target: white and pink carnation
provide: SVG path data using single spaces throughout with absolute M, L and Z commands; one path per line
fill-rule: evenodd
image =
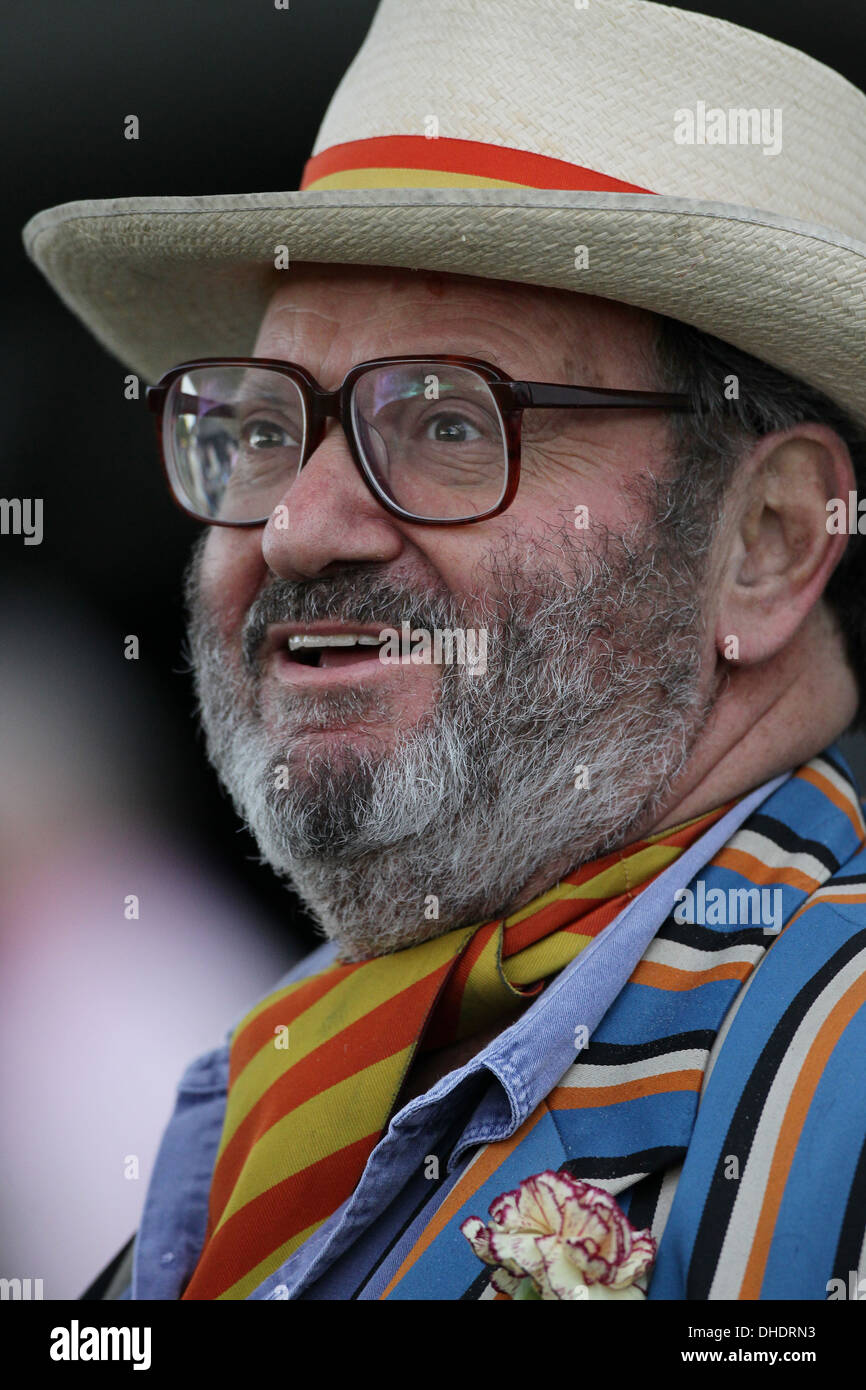
M 491 1281 L 496 1290 L 515 1299 L 567 1300 L 620 1298 L 639 1299 L 645 1298 L 645 1277 L 656 1256 L 656 1243 L 648 1230 L 635 1231 L 612 1196 L 605 1190 L 564 1173 L 547 1171 L 526 1178 L 516 1190 L 504 1193 L 490 1205 L 490 1225 L 473 1216 L 461 1223 L 461 1229 L 478 1257 L 493 1269 Z

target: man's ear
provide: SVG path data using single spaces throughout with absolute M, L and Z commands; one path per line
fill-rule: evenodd
M 844 498 L 846 517 L 848 495 L 857 485 L 849 452 L 840 435 L 825 425 L 808 423 L 763 437 L 742 462 L 735 500 L 726 517 L 720 565 L 715 643 L 720 659 L 749 665 L 769 659 L 783 649 L 819 599 L 843 553 L 849 536 L 838 533 L 832 522 L 838 509 L 827 505 Z

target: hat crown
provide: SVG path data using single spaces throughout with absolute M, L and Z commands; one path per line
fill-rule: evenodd
M 860 186 L 866 162 L 866 97 L 841 75 L 795 49 L 728 22 L 644 0 L 479 0 L 382 0 L 366 38 L 336 91 L 319 131 L 302 186 L 311 189 L 391 187 L 561 187 L 636 191 L 751 207 L 834 229 L 866 241 L 866 204 Z
M 181 360 L 252 352 L 278 264 L 333 263 L 421 269 L 537 285 L 616 300 L 691 324 L 817 388 L 866 427 L 866 200 L 861 197 L 866 154 L 866 98 L 837 73 L 791 48 L 729 23 L 641 0 L 385 0 L 330 104 L 305 173 L 304 190 L 89 200 L 43 210 L 23 230 L 28 252 L 63 299 L 110 351 L 150 382 Z

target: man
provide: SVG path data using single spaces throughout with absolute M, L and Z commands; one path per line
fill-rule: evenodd
M 858 536 L 831 522 L 855 489 L 863 426 L 864 218 L 856 168 L 866 142 L 866 100 L 806 56 L 719 21 L 635 0 L 576 7 L 508 0 L 496 15 L 474 0 L 419 7 L 386 0 L 328 112 L 300 193 L 70 205 L 41 214 L 26 229 L 31 255 L 102 342 L 148 379 L 174 499 L 206 525 L 188 574 L 191 654 L 211 760 L 272 867 L 297 887 L 327 940 L 183 1077 L 136 1238 L 86 1296 L 116 1298 L 506 1298 L 524 1274 L 546 1298 L 630 1294 L 658 1299 L 852 1296 L 866 1229 L 866 1101 L 857 1080 L 866 1017 L 865 827 L 857 787 L 832 742 L 858 718 L 864 679 Z M 563 1286 L 531 1263 L 479 1262 L 478 1216 L 540 1174 L 575 1221 L 601 1189 L 617 1199 L 626 1243 L 649 1231 L 654 1259 L 634 1277 L 580 1267 Z M 559 1241 L 549 1210 L 522 1232 Z

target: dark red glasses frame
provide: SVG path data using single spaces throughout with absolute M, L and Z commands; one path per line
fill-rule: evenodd
M 207 517 L 188 506 L 176 484 L 164 444 L 164 412 L 169 390 L 176 379 L 193 369 L 217 366 L 273 369 L 296 383 L 303 399 L 306 416 L 306 437 L 299 472 L 322 442 L 328 419 L 338 419 L 348 442 L 352 458 L 368 490 L 390 514 L 415 525 L 461 526 L 485 520 L 504 512 L 514 499 L 519 484 L 522 416 L 524 409 L 659 409 L 690 413 L 694 408 L 687 394 L 635 391 L 515 380 L 487 361 L 459 355 L 433 354 L 423 356 L 401 355 L 378 358 L 352 366 L 339 388 L 326 392 L 309 372 L 301 366 L 278 359 L 243 357 L 197 358 L 174 367 L 146 392 L 146 405 L 154 413 L 163 468 L 170 492 L 178 507 L 197 520 L 215 526 L 248 527 L 265 525 L 269 517 L 247 521 L 226 521 Z M 486 382 L 496 402 L 503 425 L 507 459 L 507 482 L 502 498 L 494 508 L 470 517 L 440 520 L 413 516 L 388 497 L 367 465 L 357 441 L 351 418 L 352 393 L 359 379 L 369 371 L 386 366 L 424 363 L 451 365 L 473 369 Z

